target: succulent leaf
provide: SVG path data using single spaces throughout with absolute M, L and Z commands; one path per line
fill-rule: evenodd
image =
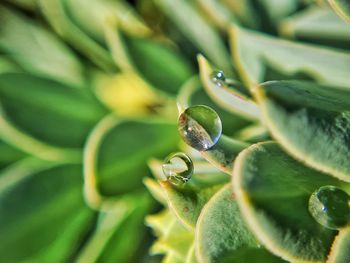
M 271 81 L 260 85 L 256 93 L 263 112 L 263 117 L 273 136 L 291 155 L 314 168 L 349 182 L 350 170 L 347 159 L 349 152 L 347 145 L 349 145 L 348 131 L 349 127 L 350 91 L 346 89 L 335 88 L 317 85 L 311 82 L 293 81 Z
M 350 85 L 348 74 L 350 67 L 350 56 L 348 52 L 309 44 L 303 44 L 276 38 L 263 34 L 241 29 L 233 26 L 230 30 L 230 41 L 234 62 L 244 82 L 249 88 L 253 88 L 257 84 L 270 79 L 266 79 L 265 76 L 267 70 L 267 66 L 293 79 L 298 79 L 298 74 L 303 74 L 315 80 L 319 83 L 325 85 L 345 87 Z
M 26 166 L 17 167 L 13 167 L 13 172 L 9 171 L 13 184 L 2 185 L 0 200 L 1 206 L 0 227 L 2 234 L 0 240 L 1 261 L 17 262 L 29 259 L 44 261 L 48 262 L 57 260 L 64 261 L 68 260 L 70 256 L 77 251 L 79 244 L 90 229 L 94 218 L 94 213 L 87 208 L 81 195 L 82 181 L 82 173 L 81 166 L 69 164 L 44 166 L 33 165 L 33 162 L 27 162 Z M 20 250 L 16 249 L 21 246 Z M 55 224 L 54 228 L 51 226 Z
M 84 163 L 85 167 L 84 171 L 87 182 L 86 189 L 86 194 L 89 195 L 90 191 L 97 192 L 97 195 L 108 196 L 125 193 L 142 185 L 141 178 L 148 174 L 146 161 L 151 156 L 160 157 L 175 149 L 178 142 L 178 136 L 174 124 L 161 120 L 151 120 L 131 119 L 119 120 L 115 116 L 111 115 L 106 117 L 95 127 L 88 140 L 85 149 Z
M 254 262 L 284 262 L 284 261 L 272 255 L 263 248 L 261 248 L 247 227 L 241 215 L 230 184 L 223 187 L 215 194 L 203 208 L 196 226 L 196 249 L 197 259 L 201 262 L 253 262 L 250 260 L 254 259 Z
M 59 38 L 39 24 L 8 8 L 0 6 L 0 21 L 1 25 L 0 36 L 0 49 L 8 55 L 8 57 L 15 61 L 24 69 L 29 72 L 42 76 L 46 76 L 56 80 L 61 81 L 73 86 L 84 87 L 83 65 L 78 60 L 76 56 L 65 44 L 61 42 Z
M 343 19 L 349 23 L 350 23 L 350 4 L 348 0 L 328 0 L 331 5 L 338 15 L 343 18 Z
M 314 220 L 308 210 L 308 201 L 311 194 L 322 185 L 333 185 L 348 189 L 349 185 L 334 178 L 311 169 L 296 161 L 283 152 L 276 142 L 267 142 L 253 145 L 239 154 L 233 174 L 233 187 L 243 217 L 258 240 L 272 252 L 289 261 L 296 262 L 320 262 L 326 259 L 337 231 L 325 228 Z
M 331 251 L 328 257 L 327 262 L 328 263 L 345 263 L 349 260 L 350 254 L 350 228 L 346 226 L 346 228 L 340 230 L 337 236 L 336 237 L 331 249 Z
M 159 8 L 163 11 L 183 33 L 199 51 L 203 52 L 216 66 L 232 74 L 232 66 L 229 58 L 229 54 L 219 34 L 196 10 L 193 4 L 184 0 L 180 0 L 175 2 L 171 0 L 156 0 L 155 2 Z
M 89 131 L 95 124 L 107 112 L 91 95 L 87 89 L 77 89 L 55 81 L 46 78 L 38 77 L 24 73 L 7 73 L 0 75 L 0 93 L 1 97 L 2 117 L 7 119 L 11 124 L 39 141 L 55 146 L 63 148 L 78 148 L 82 147 Z M 65 127 L 65 129 L 61 129 L 57 127 Z

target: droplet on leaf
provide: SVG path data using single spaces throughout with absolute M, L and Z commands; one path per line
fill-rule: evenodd
M 168 156 L 165 160 L 163 165 L 162 166 L 163 172 L 165 176 L 168 181 L 175 185 L 181 185 L 189 181 L 193 173 L 194 167 L 193 168 L 193 163 L 190 157 L 187 155 L 183 153 L 173 153 Z
M 214 71 L 211 75 L 211 79 L 216 85 L 221 87 L 222 86 L 225 84 L 226 78 L 223 71 L 221 70 L 216 70 L 218 71 Z
M 311 196 L 309 200 L 309 210 L 311 214 L 317 222 L 327 228 L 332 229 L 338 229 L 345 226 L 349 224 L 350 220 L 350 196 L 343 190 L 337 187 L 333 186 L 323 186 L 314 192 Z
M 198 105 L 187 108 L 180 116 L 178 122 L 178 126 L 179 132 L 183 140 L 190 146 L 194 148 L 199 151 L 205 151 L 209 149 L 215 145 L 218 141 L 222 133 L 222 124 L 220 118 L 216 112 L 211 108 L 207 106 L 201 105 Z

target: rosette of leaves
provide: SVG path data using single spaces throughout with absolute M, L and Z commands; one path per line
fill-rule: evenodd
M 164 255 L 163 262 L 312 262 L 346 263 L 350 258 L 350 238 L 349 223 L 333 229 L 318 223 L 309 211 L 309 197 L 321 187 L 333 185 L 350 194 L 349 140 L 350 82 L 348 75 L 350 68 L 348 9 L 349 1 L 318 1 L 252 1 L 242 1 L 236 5 L 228 1 L 193 1 L 193 6 L 201 6 L 217 28 L 227 35 L 232 58 L 232 70 L 228 72 L 223 68 L 226 78 L 217 79 L 215 74 L 222 68 L 208 54 L 198 55 L 199 78 L 193 78 L 183 85 L 178 96 L 179 112 L 193 105 L 208 105 L 215 109 L 222 120 L 223 134 L 217 143 L 208 150 L 199 152 L 183 144 L 179 147 L 193 159 L 194 169 L 192 178 L 182 186 L 174 185 L 162 175 L 161 160 L 153 159 L 148 163 L 156 179 L 145 179 L 144 183 L 155 198 L 164 206 L 163 210 L 146 218 L 146 224 L 152 228 L 157 238 L 149 252 Z M 170 1 L 158 0 L 158 6 L 176 23 L 180 16 L 172 7 Z M 236 11 L 238 6 L 257 20 L 248 25 Z M 234 122 L 242 120 L 241 125 L 232 130 L 228 129 Z M 186 25 L 185 33 L 190 31 L 190 25 Z M 231 7 L 230 17 L 224 16 Z M 227 18 L 226 24 L 222 23 L 223 17 Z
M 183 107 L 198 104 L 210 105 L 221 115 L 225 135 L 213 151 L 204 152 L 202 157 L 186 148 L 195 158 L 195 175 L 184 189 L 178 189 L 165 182 L 160 186 L 149 178 L 144 181 L 153 194 L 167 207 L 161 214 L 146 218 L 159 237 L 150 251 L 155 254 L 166 254 L 164 262 L 246 262 L 281 262 L 281 258 L 291 261 L 325 261 L 328 254 L 330 262 L 347 262 L 349 235 L 347 230 L 330 231 L 312 221 L 305 205 L 306 197 L 319 186 L 330 184 L 347 189 L 346 145 L 347 95 L 349 64 L 349 27 L 323 1 L 292 0 L 282 1 L 176 0 L 133 1 L 113 0 L 4 0 L 0 7 L 0 262 L 157 262 L 159 258 L 149 257 L 148 251 L 151 238 L 144 223 L 144 217 L 155 209 L 155 204 L 142 184 L 142 179 L 151 175 L 146 163 L 151 158 L 163 158 L 166 154 L 180 148 L 176 125 L 176 101 Z M 212 69 L 222 69 L 236 84 L 218 89 L 209 79 Z M 348 1 L 330 1 L 333 8 L 344 20 L 348 20 Z M 283 82 L 259 84 L 267 80 L 306 79 L 312 82 Z M 199 52 L 204 55 L 200 59 L 200 77 L 195 74 L 196 56 Z M 269 140 L 271 135 L 277 141 L 250 148 L 249 144 Z M 153 173 L 159 173 L 159 161 L 149 161 Z M 229 183 L 233 167 L 235 171 L 234 190 Z M 303 134 L 304 142 L 292 136 L 301 135 L 300 128 L 310 132 Z M 280 129 L 288 120 L 294 123 L 291 127 Z M 288 115 L 291 105 L 295 108 L 296 115 Z M 282 41 L 278 37 L 293 38 L 293 41 Z M 318 129 L 319 122 L 329 134 Z M 221 151 L 225 159 L 216 158 Z M 315 137 L 313 143 L 308 143 L 309 137 Z

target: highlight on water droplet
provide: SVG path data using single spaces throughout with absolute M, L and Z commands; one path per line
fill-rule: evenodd
M 347 225 L 350 223 L 350 197 L 347 192 L 346 192 L 340 188 L 333 186 L 323 186 L 314 192 L 311 196 L 309 200 L 309 211 L 315 220 L 320 224 L 327 228 L 332 229 L 338 229 Z
M 194 148 L 199 151 L 205 151 L 209 149 L 215 145 L 218 141 L 222 133 L 222 125 L 221 120 L 217 113 L 211 108 L 207 106 L 203 105 L 198 105 L 187 108 L 180 116 L 178 122 L 178 128 L 180 135 L 185 142 L 190 146 Z
M 216 85 L 221 87 L 222 86 L 225 84 L 226 78 L 223 71 L 221 70 L 216 70 L 211 73 L 211 79 Z
M 179 152 L 177 153 L 173 153 L 166 157 L 162 166 L 163 172 L 165 176 L 168 181 L 175 185 L 180 185 L 184 184 L 189 181 L 192 176 L 194 168 L 193 163 L 190 157 L 184 153 Z

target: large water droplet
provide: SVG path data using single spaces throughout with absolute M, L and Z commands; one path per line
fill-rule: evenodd
M 221 70 L 216 70 L 218 71 L 213 71 L 211 74 L 211 79 L 216 85 L 221 87 L 222 86 L 225 84 L 226 78 L 223 71 Z
M 339 188 L 334 186 L 323 186 L 314 192 L 311 196 L 309 200 L 309 210 L 311 214 L 317 222 L 327 228 L 332 229 L 338 229 L 347 225 L 350 223 L 350 196 L 346 192 Z
M 197 105 L 187 108 L 180 116 L 178 122 L 178 126 L 179 132 L 183 140 L 190 146 L 194 148 L 199 151 L 205 151 L 209 149 L 215 145 L 219 139 L 222 133 L 222 124 L 220 118 L 216 112 L 208 106 L 201 105 Z
M 167 179 L 169 181 L 173 184 L 177 185 L 181 185 L 187 182 L 191 178 L 194 169 L 192 160 L 189 156 L 183 153 L 172 153 L 174 154 L 170 154 L 164 161 L 164 163 L 162 166 L 163 172 Z

